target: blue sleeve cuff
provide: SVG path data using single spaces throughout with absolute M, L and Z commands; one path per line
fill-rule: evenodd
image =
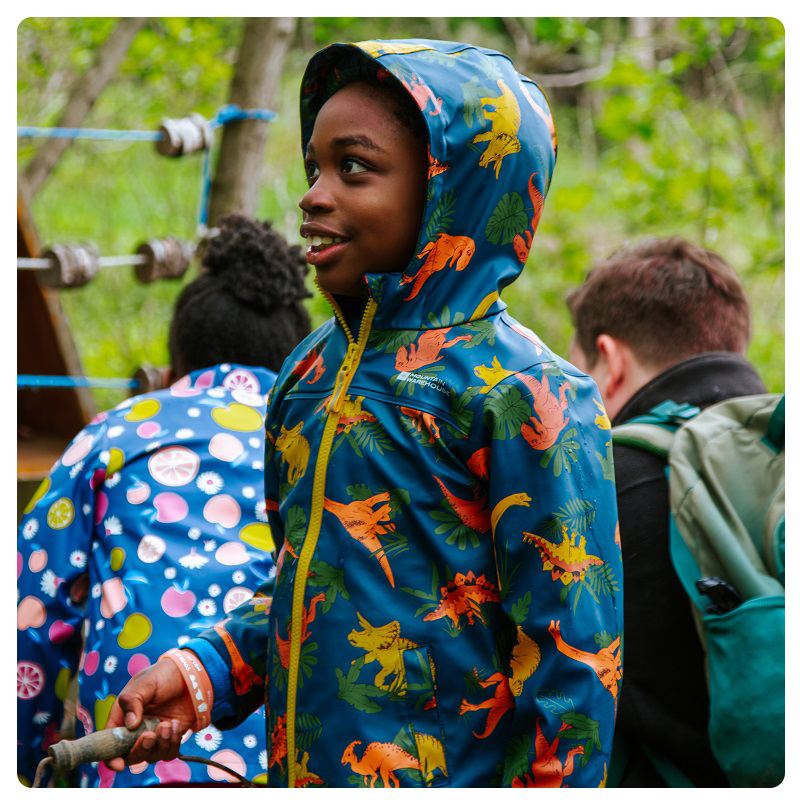
M 214 694 L 214 701 L 211 715 L 212 723 L 227 717 L 236 716 L 235 703 L 235 695 L 229 669 L 225 662 L 211 643 L 201 638 L 192 638 L 182 646 L 191 650 L 198 656 L 209 676 Z

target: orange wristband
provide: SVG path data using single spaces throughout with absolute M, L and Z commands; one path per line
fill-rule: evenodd
M 208 675 L 202 664 L 191 650 L 173 648 L 160 656 L 158 660 L 168 659 L 174 662 L 179 669 L 188 689 L 195 710 L 195 722 L 193 729 L 197 732 L 207 727 L 211 722 L 211 709 L 213 705 L 213 689 Z

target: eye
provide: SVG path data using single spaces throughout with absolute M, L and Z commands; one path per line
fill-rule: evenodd
M 308 161 L 305 164 L 306 177 L 309 183 L 313 182 L 313 180 L 317 178 L 319 174 L 319 168 L 314 162 Z
M 352 158 L 344 158 L 342 164 L 342 172 L 349 175 L 360 174 L 368 171 L 368 167 L 367 167 L 359 161 Z

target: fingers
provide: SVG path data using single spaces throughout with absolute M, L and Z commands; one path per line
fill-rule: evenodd
M 163 720 L 154 732 L 146 732 L 141 735 L 128 753 L 123 757 L 118 757 L 104 762 L 113 771 L 120 772 L 129 765 L 143 762 L 154 763 L 160 761 L 168 761 L 178 757 L 180 753 L 181 735 L 179 722 L 175 720 Z
M 112 708 L 112 712 L 119 706 L 120 712 L 116 718 L 122 717 L 123 721 L 116 724 L 122 724 L 130 730 L 134 729 L 142 722 L 143 709 L 143 705 L 142 701 L 138 695 L 125 689 L 123 689 Z M 111 714 L 105 728 L 111 727 Z

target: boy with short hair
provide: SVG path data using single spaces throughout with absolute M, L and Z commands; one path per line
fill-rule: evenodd
M 612 423 L 618 426 L 666 400 L 703 407 L 733 397 L 766 392 L 763 382 L 744 358 L 751 331 L 750 308 L 743 286 L 734 270 L 717 254 L 678 237 L 664 239 L 648 239 L 621 250 L 592 270 L 582 285 L 567 296 L 576 332 L 569 358 L 596 380 Z M 614 784 L 626 787 L 665 787 L 650 752 L 674 765 L 697 787 L 725 787 L 729 783 L 715 761 L 708 738 L 708 698 L 703 650 L 695 631 L 690 601 L 673 569 L 669 549 L 669 500 L 663 458 L 627 445 L 613 444 L 625 580 L 625 678 L 616 725 L 621 743 L 615 750 Z
M 282 544 L 277 580 L 215 630 L 186 643 L 207 670 L 214 691 L 213 720 L 226 727 L 266 698 L 272 746 L 268 759 L 270 786 L 600 786 L 605 780 L 621 671 L 621 569 L 607 423 L 594 384 L 508 315 L 499 294 L 521 272 L 555 163 L 555 132 L 546 100 L 536 85 L 517 74 L 505 55 L 469 45 L 410 39 L 330 46 L 312 58 L 301 86 L 301 119 L 309 190 L 301 201 L 310 263 L 336 316 L 299 346 L 282 369 L 271 397 L 268 436 L 274 452 L 266 466 L 271 528 Z M 112 719 L 136 724 L 142 709 L 190 723 L 195 716 L 185 701 L 178 712 L 179 672 L 166 662 L 122 693 Z M 164 739 L 145 734 L 155 752 L 177 754 L 177 735 L 164 727 Z M 145 756 L 138 743 L 128 760 Z

